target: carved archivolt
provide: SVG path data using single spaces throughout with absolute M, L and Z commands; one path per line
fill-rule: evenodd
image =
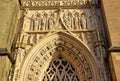
M 77 74 L 76 75 L 80 80 L 81 81 L 101 81 L 99 73 L 97 69 L 99 69 L 98 68 L 95 62 L 97 62 L 96 61 L 93 55 L 89 50 L 85 44 L 78 39 L 74 38 L 74 37 L 67 34 L 66 33 L 58 32 L 59 33 L 54 33 L 49 35 L 45 38 L 41 39 L 39 43 L 35 46 L 29 52 L 25 57 L 24 61 L 21 64 L 21 69 L 19 75 L 21 76 L 14 81 L 41 81 L 43 80 L 45 75 L 46 75 L 46 71 L 53 60 L 59 58 L 57 57 L 62 57 L 68 61 L 66 62 L 69 62 L 75 70 Z

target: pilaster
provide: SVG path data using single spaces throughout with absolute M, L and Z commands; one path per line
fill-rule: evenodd
M 11 63 L 14 63 L 11 52 L 11 48 L 13 48 L 14 40 L 15 37 L 17 32 L 17 28 L 18 16 L 19 9 L 18 5 L 17 0 L 1 0 L 0 3 L 0 81 L 8 81 L 8 77 L 10 68 L 11 67 Z
M 108 49 L 109 53 L 109 62 L 110 66 L 113 79 L 113 81 L 120 81 L 120 76 L 119 78 L 120 74 L 120 68 L 119 70 L 120 64 L 120 13 L 119 15 L 120 11 L 119 9 L 120 7 L 120 0 L 102 0 L 101 3 L 102 3 L 102 7 L 104 16 L 104 19 L 106 24 L 106 28 L 108 35 L 108 41 L 110 45 L 109 46 L 109 51 Z

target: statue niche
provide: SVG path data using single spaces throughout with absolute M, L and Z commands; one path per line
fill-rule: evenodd
M 63 16 L 63 20 L 67 28 L 71 30 L 72 28 L 73 30 L 73 17 L 71 12 L 67 11 L 67 13 L 64 13 Z
M 56 19 L 55 18 L 55 14 L 51 12 L 49 16 L 48 24 L 49 22 L 48 27 L 49 25 L 48 29 L 51 30 L 52 30 L 55 25 Z
M 30 26 L 30 31 L 37 31 L 39 28 L 39 20 L 40 14 L 38 12 L 37 14 L 33 14 L 31 18 L 31 26 L 30 24 L 31 28 Z
M 73 20 L 74 24 L 74 29 L 76 30 L 77 29 L 78 31 L 79 27 L 79 13 L 77 12 L 75 12 Z
M 84 12 L 80 14 L 80 20 L 81 28 L 83 29 L 87 29 L 87 23 L 86 14 Z
M 43 14 L 36 12 L 37 13 L 33 14 L 31 18 L 30 31 L 37 31 L 44 30 L 48 30 L 48 14 L 45 12 L 41 13 Z
M 79 11 L 75 11 L 69 12 L 71 11 L 66 11 L 63 15 L 63 22 L 68 29 L 73 30 L 78 30 L 87 29 L 87 20 L 85 12 L 81 11 L 83 12 Z
M 43 12 L 42 15 L 42 19 L 41 24 L 42 30 L 48 30 L 48 14 L 45 12 Z

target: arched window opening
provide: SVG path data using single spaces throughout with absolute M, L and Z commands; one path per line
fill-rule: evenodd
M 62 57 L 61 56 L 57 58 L 52 61 L 48 68 L 45 72 L 44 79 L 43 77 L 43 81 L 80 81 L 77 73 L 74 67 L 66 60 Z

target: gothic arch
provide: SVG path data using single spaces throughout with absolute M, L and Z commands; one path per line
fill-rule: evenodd
M 72 65 L 76 70 L 79 76 L 80 80 L 81 81 L 101 81 L 98 69 L 96 62 L 96 60 L 92 52 L 88 49 L 87 45 L 86 45 L 79 39 L 75 38 L 75 37 L 68 34 L 64 32 L 56 32 L 54 33 L 50 33 L 44 37 L 44 38 L 39 41 L 39 43 L 34 46 L 26 56 L 22 64 L 20 74 L 21 75 L 18 81 L 42 81 L 40 80 L 44 77 L 44 73 L 45 71 L 48 67 L 50 63 L 56 56 L 56 55 L 60 55 L 70 62 Z

